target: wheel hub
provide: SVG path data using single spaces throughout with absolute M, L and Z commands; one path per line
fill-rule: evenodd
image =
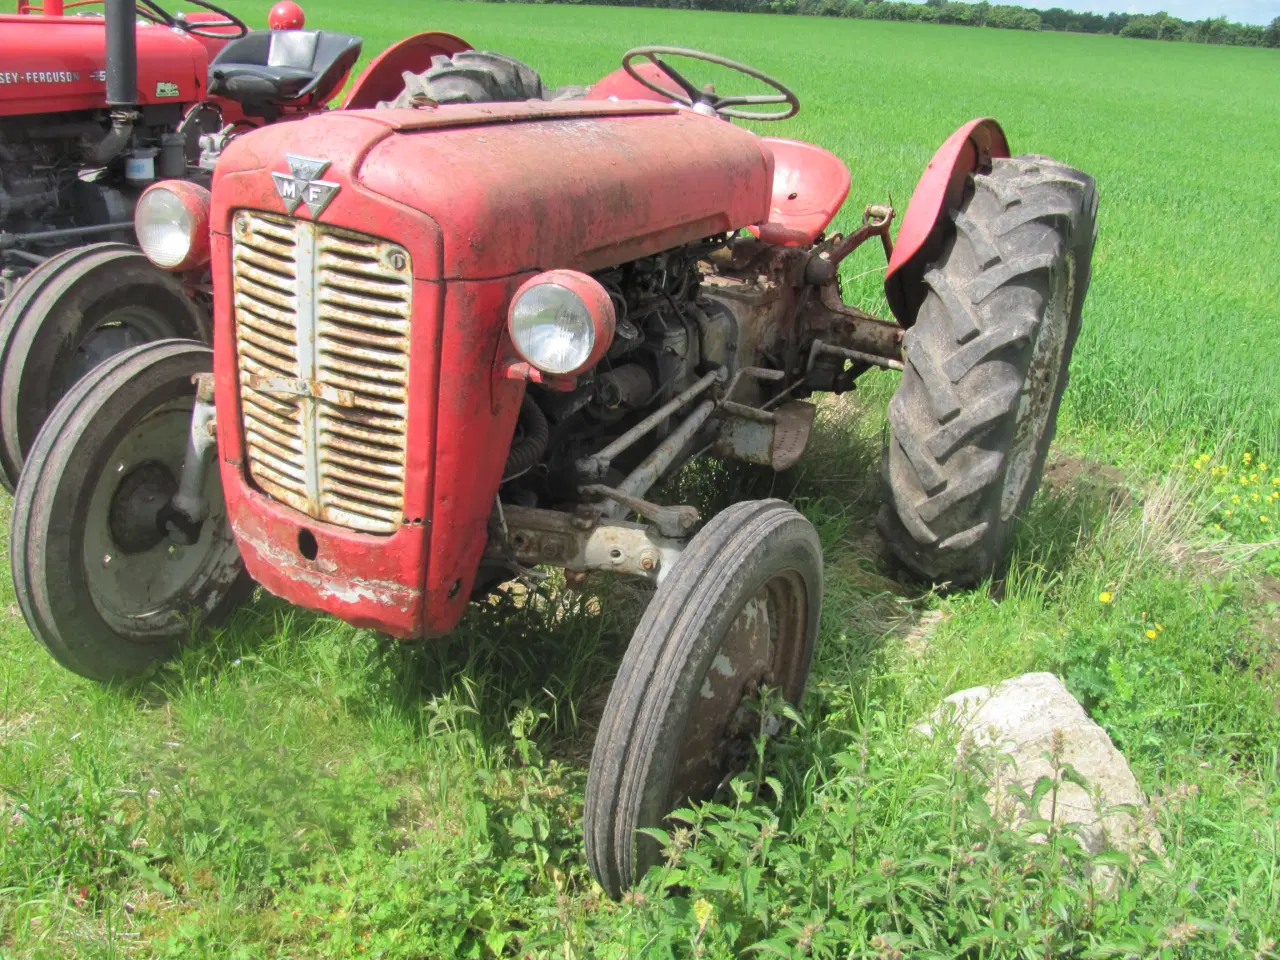
M 743 768 L 753 754 L 753 739 L 762 732 L 760 710 L 748 703 L 764 686 L 779 687 L 787 700 L 796 700 L 796 680 L 803 644 L 796 644 L 796 636 L 802 636 L 807 614 L 802 585 L 794 572 L 785 571 L 772 578 L 746 603 L 723 636 L 695 695 L 673 774 L 671 797 L 673 805 L 692 799 L 706 799 L 713 795 L 729 776 Z M 766 714 L 764 734 L 776 734 L 781 726 L 777 718 Z
M 159 513 L 169 502 L 178 489 L 178 484 L 168 467 L 156 461 L 149 461 L 131 469 L 120 483 L 111 501 L 108 518 L 108 523 L 112 538 L 121 553 L 132 555 L 144 552 L 158 545 L 166 537 L 159 521 Z

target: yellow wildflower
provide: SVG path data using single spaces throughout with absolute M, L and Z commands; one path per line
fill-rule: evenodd
M 1269 516 L 1265 515 L 1261 515 L 1259 518 L 1260 522 L 1265 524 L 1270 522 Z
M 1107 604 L 1111 603 L 1114 597 L 1113 592 L 1105 591 L 1099 594 L 1098 599 L 1100 603 Z
M 1246 464 L 1251 464 L 1253 459 L 1252 453 L 1246 451 L 1243 456 L 1243 462 Z
M 1239 495 L 1232 495 L 1231 502 L 1238 505 L 1242 502 Z
M 1147 638 L 1153 640 L 1157 638 L 1157 632 L 1153 629 L 1147 629 L 1146 634 Z
M 1224 512 L 1224 516 L 1229 517 L 1233 516 L 1233 511 L 1229 509 Z
M 1156 621 L 1155 626 L 1156 630 L 1161 632 L 1165 629 L 1162 624 Z

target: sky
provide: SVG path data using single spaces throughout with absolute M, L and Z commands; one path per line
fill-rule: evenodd
M 1104 14 L 1112 12 L 1142 13 L 1146 14 L 1164 11 L 1185 20 L 1200 20 L 1210 17 L 1225 16 L 1229 20 L 1242 23 L 1267 24 L 1280 15 L 1280 0 L 1126 0 L 1043 0 L 1024 5 L 1042 7 L 1060 6 L 1067 9 Z

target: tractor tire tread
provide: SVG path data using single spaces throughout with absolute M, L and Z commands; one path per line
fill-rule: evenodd
M 393 100 L 379 103 L 379 107 L 388 108 L 414 107 L 416 98 L 425 98 L 441 104 L 500 102 L 514 102 L 545 98 L 546 93 L 540 77 L 533 68 L 516 59 L 488 51 L 467 50 L 449 56 L 436 55 L 429 69 L 420 73 L 404 72 L 404 90 Z
M 889 494 L 878 520 L 883 537 L 896 560 L 934 583 L 969 586 L 996 572 L 1004 561 L 1014 522 L 1034 493 L 1056 425 L 1056 413 L 1067 378 L 1065 367 L 1078 332 L 1080 308 L 1089 283 L 1089 262 L 1096 230 L 1097 191 L 1092 178 L 1066 165 L 1039 155 L 994 160 L 990 172 L 972 175 L 960 208 L 951 216 L 955 233 L 925 274 L 928 291 L 915 323 L 903 337 L 905 367 L 901 386 L 889 405 L 883 477 Z M 1016 412 L 1042 320 L 1049 305 L 1050 279 L 1068 253 L 1075 253 L 1076 284 L 1061 373 L 1029 477 L 1011 517 L 1002 516 L 1001 500 Z
M 790 505 L 780 500 L 740 501 L 715 516 L 684 551 L 644 613 L 618 672 L 594 747 L 585 800 L 584 825 L 590 868 L 613 898 L 643 878 L 643 864 L 636 861 L 635 825 L 657 827 L 667 811 L 655 807 L 666 795 L 656 796 L 649 774 L 665 730 L 663 721 L 676 712 L 681 685 L 697 682 L 688 675 L 689 650 L 706 634 L 706 626 L 730 614 L 736 586 L 747 591 L 753 570 L 744 568 L 766 555 L 760 544 L 768 542 L 784 554 L 793 552 L 810 571 L 811 588 L 817 594 L 809 597 L 809 625 L 804 675 L 812 655 L 821 603 L 821 546 L 812 525 Z

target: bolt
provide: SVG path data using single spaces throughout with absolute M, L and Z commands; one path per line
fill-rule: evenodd
M 652 571 L 655 565 L 653 558 L 646 556 L 641 560 L 641 567 L 646 571 Z
M 125 464 L 122 462 L 118 462 L 115 469 L 117 473 L 123 472 L 125 468 Z
M 112 556 L 109 554 L 105 554 L 102 559 L 102 564 L 104 567 L 109 565 L 112 560 Z
M 407 265 L 407 256 L 405 252 L 397 248 L 393 248 L 387 252 L 387 262 L 393 269 L 399 271 L 404 269 Z
M 234 220 L 234 228 L 237 234 L 243 235 L 249 233 L 249 221 L 247 215 L 242 213 L 237 215 Z

